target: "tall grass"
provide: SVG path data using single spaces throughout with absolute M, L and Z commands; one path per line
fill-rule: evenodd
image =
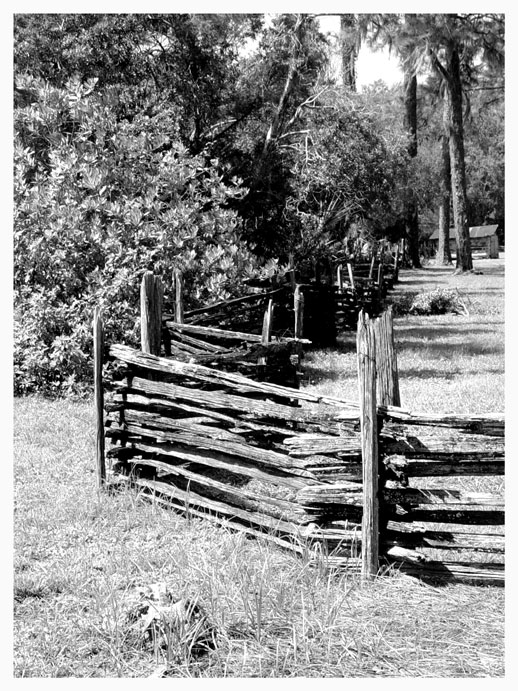
M 216 649 L 200 659 L 176 657 L 168 664 L 167 675 L 179 677 L 497 677 L 503 675 L 503 592 L 499 588 L 452 585 L 435 588 L 398 574 L 367 584 L 327 567 L 325 554 L 317 564 L 196 517 L 187 519 L 131 491 L 98 494 L 95 483 L 93 408 L 89 403 L 29 397 L 15 400 L 14 589 L 14 677 L 147 677 L 166 660 L 165 653 L 145 649 L 129 636 L 126 615 L 136 587 L 164 581 L 177 597 L 198 598 L 218 632 Z M 472 312 L 469 317 L 405 318 L 396 320 L 403 405 L 412 409 L 465 412 L 484 412 L 503 408 L 503 350 L 500 276 L 484 275 L 463 278 L 459 288 L 488 312 Z M 357 398 L 354 339 L 344 339 L 342 350 L 317 352 L 307 358 L 308 379 L 318 380 L 311 387 Z M 425 271 L 403 273 L 400 291 L 422 285 L 429 274 Z M 485 293 L 493 285 L 494 306 L 489 308 Z M 451 280 L 446 272 L 434 274 L 434 280 Z

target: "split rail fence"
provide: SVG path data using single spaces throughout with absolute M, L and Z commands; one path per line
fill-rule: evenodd
M 345 567 L 370 579 L 387 565 L 395 565 L 409 574 L 426 578 L 503 584 L 504 577 L 504 507 L 502 491 L 482 492 L 465 490 L 467 476 L 502 476 L 504 472 L 504 415 L 436 416 L 414 414 L 400 408 L 398 376 L 390 309 L 377 320 L 360 314 L 357 335 L 359 401 L 321 396 L 197 362 L 153 354 L 148 336 L 161 330 L 161 315 L 143 307 L 142 352 L 116 343 L 104 349 L 102 322 L 98 311 L 94 318 L 98 477 L 101 488 L 107 484 L 106 459 L 110 468 L 109 482 L 129 482 L 185 513 L 210 518 L 251 534 L 260 535 L 296 552 L 324 556 L 329 564 Z M 116 370 L 107 396 L 102 378 L 103 351 Z M 447 487 L 438 484 L 439 478 L 447 478 Z
M 277 339 L 290 338 L 304 338 L 316 347 L 334 346 L 338 334 L 344 331 L 355 330 L 359 313 L 363 310 L 373 318 L 382 312 L 385 298 L 398 279 L 398 251 L 390 264 L 373 257 L 369 262 L 343 263 L 333 268 L 333 274 L 323 276 L 319 273 L 310 281 L 293 270 L 285 277 L 285 283 L 281 285 L 263 284 L 263 291 L 185 311 L 183 304 L 183 281 L 180 272 L 174 272 L 174 306 L 163 318 L 170 334 L 163 339 L 167 354 L 174 354 L 175 341 L 179 340 L 178 333 L 196 337 L 210 335 L 210 328 L 246 334 L 249 342 L 263 333 L 265 310 L 270 309 L 271 317 L 270 336 Z

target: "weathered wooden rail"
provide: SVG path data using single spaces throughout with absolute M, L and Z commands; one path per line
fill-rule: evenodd
M 504 506 L 502 490 L 482 492 L 465 484 L 467 476 L 502 476 L 504 472 L 504 416 L 499 414 L 480 416 L 417 415 L 401 408 L 390 310 L 374 321 L 361 313 L 358 326 L 359 399 L 331 398 L 269 382 L 253 380 L 242 373 L 142 352 L 117 344 L 108 347 L 108 357 L 119 365 L 107 396 L 99 379 L 101 347 L 96 347 L 98 431 L 98 472 L 103 486 L 107 455 L 110 482 L 131 482 L 183 512 L 214 519 L 255 535 L 260 534 L 296 552 L 325 554 L 328 562 L 374 577 L 385 564 L 421 577 L 503 584 L 504 577 Z M 95 335 L 102 339 L 102 324 L 97 313 Z M 99 439 L 106 437 L 110 441 L 106 453 Z

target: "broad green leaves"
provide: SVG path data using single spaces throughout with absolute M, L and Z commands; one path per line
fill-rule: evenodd
M 177 138 L 178 127 L 173 110 L 165 108 L 154 116 L 138 115 L 131 121 L 118 121 L 92 83 L 80 88 L 74 82 L 62 88 L 52 87 L 39 79 L 30 82 L 31 99 L 15 109 L 15 262 L 14 273 L 16 312 L 15 378 L 17 392 L 41 389 L 50 392 L 73 391 L 90 376 L 90 321 L 94 306 L 103 306 L 108 338 L 134 342 L 138 337 L 138 295 L 142 273 L 149 269 L 162 276 L 167 292 L 174 267 L 184 271 L 188 307 L 234 295 L 243 278 L 252 270 L 255 262 L 240 239 L 238 215 L 227 204 L 245 194 L 238 181 L 225 183 L 219 161 L 190 155 Z

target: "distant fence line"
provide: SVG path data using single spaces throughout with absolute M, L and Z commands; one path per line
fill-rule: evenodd
M 435 487 L 436 477 L 496 476 L 504 473 L 504 416 L 499 414 L 480 416 L 430 416 L 413 414 L 399 407 L 399 386 L 390 309 L 377 320 L 360 313 L 357 336 L 360 401 L 320 396 L 258 377 L 252 378 L 225 362 L 218 348 L 209 356 L 220 357 L 216 367 L 204 365 L 202 356 L 180 359 L 152 353 L 158 343 L 148 336 L 163 326 L 163 316 L 150 303 L 149 295 L 160 297 L 160 291 L 148 277 L 149 287 L 143 293 L 142 319 L 159 323 L 142 325 L 142 352 L 114 343 L 106 349 L 109 360 L 117 365 L 106 401 L 102 380 L 102 324 L 99 312 L 94 319 L 97 428 L 97 466 L 100 486 L 106 483 L 105 455 L 111 465 L 110 482 L 131 482 L 185 512 L 218 520 L 255 535 L 259 534 L 299 553 L 316 550 L 330 562 L 372 578 L 384 565 L 395 564 L 409 574 L 442 579 L 504 583 L 504 501 L 499 495 Z M 263 334 L 251 344 L 264 347 L 271 324 L 265 316 Z M 183 333 L 195 340 L 194 332 L 185 327 Z M 431 486 L 421 487 L 424 478 L 431 478 Z M 203 348 L 190 342 L 192 349 Z
M 182 274 L 177 271 L 174 276 L 174 300 L 169 303 L 173 307 L 165 317 L 169 328 L 174 323 L 251 334 L 261 334 L 263 326 L 263 315 L 269 304 L 273 305 L 271 335 L 278 338 L 285 337 L 306 338 L 315 346 L 325 347 L 335 344 L 337 334 L 349 330 L 355 330 L 359 313 L 363 310 L 372 317 L 380 315 L 384 300 L 398 279 L 399 252 L 397 251 L 390 262 L 382 255 L 380 260 L 374 256 L 369 262 L 339 263 L 328 268 L 327 275 L 317 271 L 313 280 L 298 275 L 294 269 L 285 276 L 283 285 L 269 286 L 264 281 L 262 291 L 188 310 L 184 308 Z M 198 333 L 204 334 L 202 328 Z

